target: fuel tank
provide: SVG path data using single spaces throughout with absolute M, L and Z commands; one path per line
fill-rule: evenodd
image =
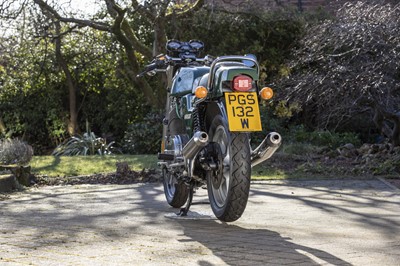
M 184 67 L 180 68 L 176 74 L 173 79 L 170 95 L 176 97 L 180 97 L 187 94 L 192 92 L 194 86 L 198 87 L 197 86 L 202 76 L 208 73 L 210 68 L 205 66 L 195 66 L 191 67 Z

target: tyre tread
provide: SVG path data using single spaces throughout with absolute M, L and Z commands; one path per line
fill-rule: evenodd
M 241 217 L 246 207 L 249 193 L 251 170 L 251 166 L 249 158 L 249 147 L 247 143 L 248 139 L 246 134 L 240 133 L 232 133 L 231 136 L 232 137 L 231 142 L 231 158 L 233 162 L 233 168 L 236 169 L 232 171 L 232 175 L 230 179 L 232 183 L 228 202 L 224 212 L 219 219 L 226 222 L 231 222 L 236 220 Z
M 164 193 L 166 198 L 169 205 L 175 208 L 179 208 L 185 204 L 188 198 L 189 192 L 189 190 L 185 183 L 181 182 L 178 182 L 175 186 L 175 192 L 172 198 L 169 197 L 167 191 L 166 193 L 167 188 L 166 187 L 167 185 L 164 180 Z

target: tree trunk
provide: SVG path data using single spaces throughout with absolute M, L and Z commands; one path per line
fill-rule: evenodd
M 61 51 L 61 35 L 60 37 L 61 29 L 60 22 L 56 20 L 55 26 L 56 24 L 56 35 L 58 36 L 55 40 L 56 52 L 56 56 L 58 63 L 63 71 L 66 77 L 66 81 L 68 89 L 69 95 L 69 106 L 70 118 L 68 124 L 68 131 L 71 136 L 75 135 L 78 130 L 78 125 L 77 118 L 78 116 L 77 111 L 76 88 L 73 79 L 72 75 L 64 58 Z
M 4 123 L 1 117 L 0 118 L 0 133 L 6 133 L 6 128 Z
M 393 119 L 391 120 L 393 123 L 394 124 L 391 138 L 392 140 L 392 144 L 395 146 L 400 146 L 400 114 L 398 111 L 398 113 L 393 115 Z
M 162 108 L 164 105 L 160 98 L 160 91 L 151 87 L 145 79 L 139 79 L 135 76 L 141 71 L 139 63 L 134 52 L 138 52 L 150 59 L 152 54 L 157 55 L 164 51 L 167 38 L 165 28 L 165 24 L 170 20 L 172 15 L 179 17 L 189 16 L 200 9 L 204 4 L 204 0 L 196 0 L 193 4 L 193 1 L 183 9 L 178 9 L 171 13 L 170 10 L 172 0 L 153 1 L 155 5 L 152 4 L 140 3 L 144 1 L 131 0 L 131 7 L 142 16 L 147 18 L 150 22 L 155 23 L 155 38 L 153 50 L 145 45 L 136 35 L 128 20 L 125 18 L 125 14 L 129 9 L 123 8 L 113 0 L 104 0 L 109 14 L 114 20 L 111 25 L 102 21 L 87 20 L 70 17 L 63 17 L 45 1 L 41 0 L 34 0 L 35 4 L 39 5 L 45 15 L 58 21 L 56 27 L 60 28 L 59 21 L 67 23 L 73 23 L 85 27 L 91 27 L 99 30 L 113 33 L 118 41 L 121 43 L 124 48 L 131 68 L 128 72 L 130 78 L 138 90 L 143 93 L 147 103 L 157 108 Z M 70 94 L 70 121 L 71 129 L 74 133 L 77 127 L 76 120 L 77 121 L 75 88 L 72 77 L 67 65 L 63 59 L 60 48 L 57 54 L 59 63 L 65 73 Z M 61 39 L 56 40 L 56 48 L 58 41 L 61 48 Z M 161 94 L 165 95 L 164 90 Z

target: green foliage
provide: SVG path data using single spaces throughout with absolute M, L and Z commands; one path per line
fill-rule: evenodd
M 111 79 L 106 82 L 99 92 L 88 92 L 86 98 L 85 103 L 82 107 L 82 115 L 80 121 L 81 126 L 88 121 L 89 121 L 93 131 L 102 133 L 118 141 L 122 139 L 129 124 L 137 121 L 141 121 L 143 116 L 148 109 L 144 103 L 143 98 L 139 95 L 122 79 Z M 114 81 L 114 84 L 108 84 L 110 83 Z
M 63 35 L 62 53 L 71 71 L 77 90 L 78 123 L 81 131 L 88 120 L 94 133 L 109 136 L 118 143 L 123 141 L 124 151 L 132 153 L 155 153 L 159 150 L 161 131 L 161 119 L 147 120 L 149 108 L 144 102 L 140 89 L 134 87 L 128 73 L 130 68 L 123 49 L 110 33 L 97 31 L 89 28 L 80 28 Z M 22 137 L 34 146 L 36 154 L 45 154 L 61 143 L 73 142 L 69 137 L 67 130 L 69 111 L 68 89 L 66 85 L 66 78 L 56 62 L 54 43 L 49 39 L 36 37 L 42 33 L 51 34 L 50 22 L 45 20 L 41 23 L 26 25 L 15 32 L 15 36 L 2 40 L 0 72 L 0 113 L 6 127 L 6 135 L 12 137 Z M 304 18 L 293 13 L 247 14 L 228 14 L 204 9 L 186 18 L 173 18 L 166 24 L 168 37 L 184 40 L 199 39 L 206 43 L 206 53 L 218 56 L 222 55 L 251 53 L 256 54 L 262 66 L 262 73 L 269 73 L 261 79 L 270 82 L 274 76 L 285 75 L 288 71 L 283 64 L 286 56 L 304 30 Z M 128 12 L 132 28 L 139 40 L 150 47 L 154 41 L 153 22 L 144 17 Z M 274 129 L 280 126 L 278 120 L 269 118 L 274 117 L 269 110 L 263 129 Z M 163 86 L 158 77 L 148 80 L 154 88 Z M 141 64 L 148 60 L 135 52 Z
M 5 49 L 2 55 L 2 68 L 0 72 L 1 85 L 0 90 L 0 112 L 7 131 L 1 135 L 9 137 L 22 137 L 33 145 L 37 154 L 43 154 L 63 142 L 68 136 L 67 127 L 69 115 L 69 109 L 68 90 L 66 86 L 65 77 L 57 66 L 55 55 L 54 46 L 45 39 L 37 39 L 28 37 L 20 45 L 15 45 L 15 40 L 11 38 L 3 42 Z M 84 128 L 86 120 L 90 121 L 91 127 L 96 134 L 103 133 L 117 140 L 121 140 L 128 125 L 140 119 L 146 108 L 141 99 L 124 73 L 123 54 L 108 34 L 88 29 L 81 33 L 75 33 L 63 39 L 63 53 L 72 71 L 73 77 L 76 82 L 80 129 Z
M 105 139 L 100 137 L 96 137 L 94 133 L 90 132 L 91 133 L 84 133 L 83 136 L 74 136 L 64 142 L 56 147 L 56 148 L 51 155 L 58 156 L 71 156 L 84 155 L 82 156 L 91 155 L 107 155 L 112 154 L 114 150 L 115 150 L 113 146 L 114 142 L 107 144 Z
M 289 134 L 289 138 L 291 141 L 303 143 L 308 143 L 319 146 L 326 146 L 330 148 L 336 148 L 347 143 L 351 143 L 356 146 L 359 146 L 361 143 L 359 136 L 356 134 L 347 132 L 341 133 L 326 131 L 307 131 L 302 125 L 291 130 Z
M 282 68 L 284 61 L 287 57 L 291 48 L 296 44 L 297 39 L 304 33 L 305 17 L 297 13 L 293 13 L 289 10 L 282 12 L 273 12 L 262 14 L 246 13 L 248 14 L 231 14 L 223 12 L 204 9 L 187 18 L 174 20 L 170 25 L 169 30 L 169 38 L 185 40 L 196 39 L 202 40 L 205 44 L 205 53 L 216 56 L 234 54 L 246 54 L 251 53 L 256 55 L 262 67 L 262 80 L 269 82 L 283 71 Z
M 160 148 L 161 143 L 162 129 L 162 117 L 159 113 L 151 112 L 145 116 L 141 122 L 134 123 L 129 126 L 125 134 L 123 141 L 122 147 L 124 152 L 134 154 L 154 154 L 158 152 Z
M 31 146 L 20 140 L 16 139 L 8 139 L 6 140 L 0 140 L 0 164 L 5 165 L 28 165 L 32 158 L 33 154 L 33 150 Z
M 302 143 L 296 142 L 294 143 L 284 143 L 280 149 L 280 152 L 282 152 L 289 155 L 303 155 L 319 153 L 321 150 L 322 149 L 314 145 L 307 143 Z
M 351 143 L 356 146 L 360 146 L 362 142 L 358 134 L 351 132 L 337 132 L 325 130 L 314 130 L 306 128 L 304 125 L 295 125 L 293 119 L 300 109 L 299 105 L 295 104 L 287 104 L 283 101 L 274 106 L 268 104 L 260 107 L 260 112 L 263 131 L 261 132 L 252 133 L 252 143 L 253 149 L 265 136 L 266 132 L 275 131 L 280 133 L 283 138 L 283 145 L 281 149 L 287 149 L 287 153 L 292 154 L 304 154 L 316 152 L 319 148 L 317 147 L 325 147 L 333 149 L 348 143 Z
M 295 114 L 300 112 L 301 111 L 301 107 L 299 103 L 295 102 L 291 103 L 289 103 L 286 101 L 279 101 L 276 105 L 274 109 L 274 114 L 281 118 L 290 118 Z
M 53 128 L 54 124 L 59 124 L 63 122 L 64 114 L 60 81 L 56 74 L 56 69 L 51 61 L 54 57 L 51 53 L 51 49 L 45 40 L 34 40 L 27 35 L 23 42 L 16 44 L 15 39 L 11 38 L 4 40 L 2 44 L 6 47 L 2 52 L 2 62 L 4 66 L 5 74 L 1 79 L 0 102 L 0 112 L 4 123 L 6 127 L 6 135 L 10 137 L 22 137 L 34 146 L 36 152 L 40 152 L 40 149 L 36 149 L 38 143 L 51 143 L 60 136 L 58 132 L 53 134 L 54 130 L 59 130 L 59 127 Z

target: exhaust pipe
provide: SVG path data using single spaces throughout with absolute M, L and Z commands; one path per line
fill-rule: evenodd
M 276 151 L 280 146 L 282 141 L 282 138 L 280 134 L 276 132 L 270 132 L 256 149 L 252 151 L 251 156 L 251 166 L 254 167 L 254 166 L 263 162 L 271 157 Z
M 206 132 L 200 131 L 196 131 L 193 136 L 183 148 L 182 150 L 182 154 L 185 160 L 194 158 L 200 150 L 208 144 L 208 135 Z

